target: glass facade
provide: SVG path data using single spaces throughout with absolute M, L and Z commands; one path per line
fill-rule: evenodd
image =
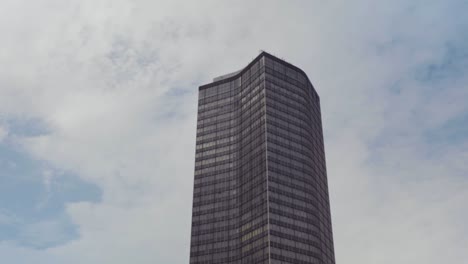
M 334 255 L 322 130 L 319 98 L 308 78 L 300 69 L 267 53 L 263 52 L 241 72 L 200 87 L 199 92 L 194 190 L 193 203 L 190 263 L 334 263 Z

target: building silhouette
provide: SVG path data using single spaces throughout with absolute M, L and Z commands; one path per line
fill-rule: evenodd
M 304 71 L 265 52 L 261 52 L 249 65 L 240 71 L 215 78 L 213 82 L 199 87 L 195 172 L 191 238 L 190 263 L 304 263 L 335 264 L 326 169 L 319 97 Z

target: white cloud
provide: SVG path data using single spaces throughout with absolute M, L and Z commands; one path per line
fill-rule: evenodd
M 50 134 L 20 139 L 23 146 L 35 157 L 98 185 L 104 191 L 101 203 L 68 203 L 66 211 L 79 228 L 80 238 L 67 244 L 39 252 L 16 248 L 9 244 L 0 244 L 0 255 L 12 256 L 5 251 L 22 252 L 23 259 L 19 263 L 27 263 L 27 256 L 48 263 L 188 263 L 195 132 L 197 86 L 211 78 L 243 67 L 263 48 L 303 68 L 309 75 L 321 97 L 332 205 L 337 261 L 352 263 L 430 263 L 466 262 L 467 230 L 462 223 L 466 216 L 467 181 L 466 177 L 466 140 L 461 144 L 438 148 L 423 139 L 426 131 L 437 128 L 466 112 L 466 76 L 458 77 L 451 76 L 439 82 L 423 83 L 414 76 L 423 65 L 444 63 L 448 41 L 458 41 L 458 25 L 468 23 L 452 13 L 459 11 L 454 2 L 413 4 L 405 1 L 380 2 L 366 1 L 293 2 L 265 1 L 228 3 L 217 1 L 72 1 L 66 2 L 49 0 L 47 5 L 4 0 L 0 13 L 0 31 L 5 38 L 0 58 L 5 66 L 0 72 L 0 114 L 16 118 L 29 117 L 39 118 L 49 126 Z
M 8 131 L 5 127 L 1 126 L 0 127 L 0 144 L 8 135 Z
M 48 220 L 26 225 L 19 233 L 19 244 L 39 249 L 48 247 L 62 243 L 68 240 L 67 226 L 65 224 L 61 219 L 53 220 Z

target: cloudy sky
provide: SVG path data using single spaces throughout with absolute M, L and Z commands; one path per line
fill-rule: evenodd
M 363 0 L 350 1 L 328 0 L 254 1 L 44 0 L 40 1 L 0 0 L 0 258 L 2 263 L 92 264 L 113 263 L 188 263 L 194 158 L 197 87 L 216 76 L 237 70 L 247 65 L 263 49 L 302 68 L 313 82 L 321 98 L 337 263 L 361 264 L 468 263 L 468 44 L 468 1 L 402 0 L 385 1 Z

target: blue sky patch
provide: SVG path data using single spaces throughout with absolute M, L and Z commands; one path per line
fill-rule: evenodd
M 444 146 L 457 144 L 465 142 L 468 138 L 468 113 L 466 113 L 450 120 L 441 126 L 434 129 L 430 130 L 425 133 L 425 138 L 428 144 L 435 145 L 444 145 Z
M 56 246 L 77 238 L 78 234 L 75 226 L 65 213 L 65 205 L 72 202 L 85 201 L 98 202 L 101 197 L 101 191 L 97 186 L 83 181 L 73 174 L 55 169 L 45 162 L 34 160 L 25 153 L 14 148 L 14 146 L 6 141 L 0 144 L 0 241 L 11 241 L 22 246 L 40 249 Z M 16 132 L 22 131 L 26 134 L 30 133 L 28 129 L 23 130 L 23 123 L 21 126 L 16 126 Z M 40 133 L 41 129 L 32 133 Z M 24 125 L 27 128 L 31 125 Z

